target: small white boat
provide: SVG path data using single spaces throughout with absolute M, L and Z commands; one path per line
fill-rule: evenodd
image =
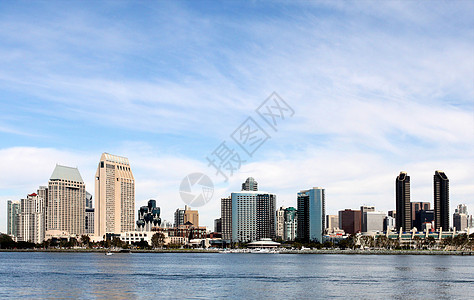
M 109 251 L 105 253 L 106 256 L 113 255 L 113 253 Z

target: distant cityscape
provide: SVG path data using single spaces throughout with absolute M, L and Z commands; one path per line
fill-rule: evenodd
M 37 190 L 18 201 L 7 200 L 7 234 L 16 242 L 25 242 L 37 244 L 54 240 L 89 239 L 94 242 L 118 240 L 128 245 L 143 243 L 151 246 L 153 236 L 159 233 L 162 240 L 161 244 L 182 247 L 226 247 L 238 245 L 246 245 L 252 247 L 275 247 L 287 242 L 312 243 L 338 243 L 350 237 L 384 237 L 397 239 L 401 242 L 410 242 L 416 237 L 425 239 L 429 237 L 439 241 L 446 237 L 454 237 L 461 233 L 469 235 L 470 228 L 474 227 L 473 216 L 468 214 L 467 206 L 459 203 L 453 215 L 453 227 L 449 227 L 449 179 L 443 171 L 436 170 L 433 179 L 433 209 L 430 202 L 410 202 L 410 176 L 402 171 L 395 179 L 395 210 L 386 212 L 377 211 L 375 206 L 362 206 L 358 209 L 342 209 L 335 215 L 326 215 L 326 195 L 324 187 L 314 187 L 296 192 L 296 207 L 277 207 L 277 196 L 271 192 L 259 191 L 257 181 L 251 177 L 247 178 L 240 191 L 233 192 L 227 197 L 221 198 L 220 218 L 215 219 L 213 231 L 199 225 L 199 213 L 186 205 L 183 209 L 177 208 L 174 214 L 174 223 L 160 220 L 161 210 L 154 199 L 150 199 L 146 206 L 140 207 L 135 221 L 135 181 L 128 158 L 106 153 L 102 153 L 95 176 L 95 200 L 87 191 L 79 169 L 56 164 L 47 186 L 40 186 Z

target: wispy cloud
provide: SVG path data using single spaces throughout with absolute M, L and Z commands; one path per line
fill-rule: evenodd
M 56 157 L 87 164 L 84 172 L 93 174 L 100 152 L 114 150 L 129 157 L 136 168 L 138 205 L 148 197 L 163 196 L 167 212 L 178 206 L 175 186 L 188 170 L 207 170 L 203 157 L 229 135 L 275 89 L 295 109 L 295 116 L 284 124 L 228 185 L 219 186 L 219 193 L 225 194 L 238 188 L 246 175 L 254 175 L 266 189 L 278 192 L 282 203 L 290 205 L 296 191 L 316 185 L 327 187 L 329 210 L 357 206 L 366 201 L 385 209 L 392 206 L 393 178 L 402 169 L 425 181 L 412 191 L 416 197 L 428 200 L 432 173 L 437 168 L 444 169 L 452 180 L 453 201 L 472 202 L 474 190 L 464 169 L 474 163 L 474 57 L 473 4 L 469 2 L 443 3 L 388 2 L 375 6 L 370 1 L 354 4 L 331 2 L 224 4 L 204 11 L 190 3 L 106 3 L 94 8 L 76 4 L 73 14 L 51 3 L 35 4 L 31 10 L 8 4 L 0 15 L 0 91 L 0 119 L 1 151 L 24 167 L 43 156 L 50 157 L 28 177 L 21 177 L 24 171 L 6 161 L 9 186 L 2 187 L 4 195 L 18 195 L 21 188 L 48 175 Z M 208 221 L 219 215 L 217 203 L 205 207 Z

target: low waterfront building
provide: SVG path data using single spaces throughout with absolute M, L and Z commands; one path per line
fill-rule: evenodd
M 119 239 L 123 242 L 130 243 L 128 244 L 143 242 L 147 242 L 149 246 L 153 243 L 151 243 L 152 236 L 157 232 L 147 231 L 131 231 L 129 232 L 125 232 L 121 233 Z
M 271 241 L 273 240 L 266 238 L 264 238 L 257 241 L 252 242 L 247 245 L 249 249 L 250 248 L 276 248 L 280 246 L 281 244 L 277 242 Z

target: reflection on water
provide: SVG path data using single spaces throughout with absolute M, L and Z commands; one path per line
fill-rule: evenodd
M 474 257 L 459 256 L 313 255 L 243 254 L 162 253 L 158 254 L 117 254 L 110 256 L 93 253 L 0 253 L 0 298 L 12 297 L 21 298 L 64 298 L 139 299 L 157 297 L 180 298 L 184 297 L 211 298 L 292 298 L 306 299 L 336 297 L 369 298 L 467 298 L 474 293 Z

